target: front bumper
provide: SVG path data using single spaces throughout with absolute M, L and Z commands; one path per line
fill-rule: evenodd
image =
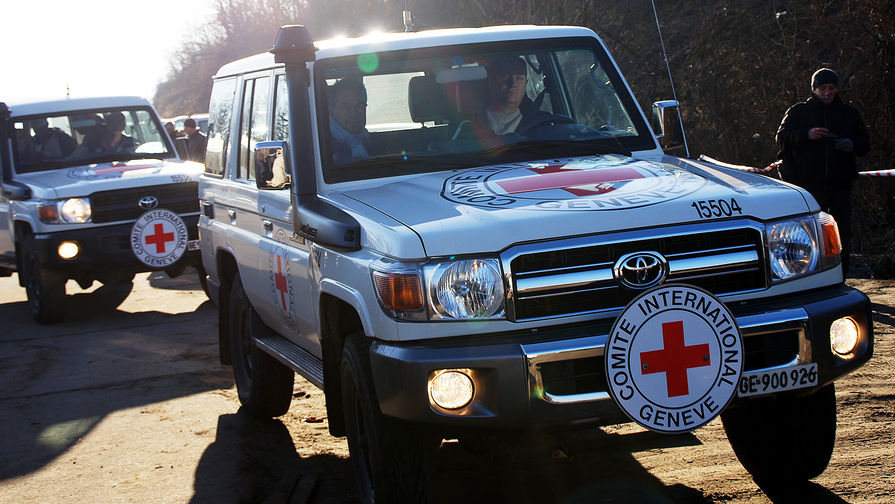
M 46 269 L 57 271 L 71 278 L 82 276 L 100 278 L 111 270 L 120 273 L 134 273 L 165 269 L 180 269 L 187 265 L 201 265 L 200 250 L 186 250 L 181 258 L 173 265 L 166 268 L 154 268 L 143 263 L 136 257 L 131 247 L 130 240 L 133 222 L 128 223 L 82 228 L 75 230 L 47 233 L 42 233 L 35 235 L 41 266 Z M 57 252 L 59 244 L 65 241 L 73 241 L 78 243 L 80 252 L 76 257 L 68 260 L 60 258 Z M 198 240 L 198 215 L 181 216 L 187 228 L 188 240 L 193 241 Z
M 439 427 L 443 430 L 548 428 L 581 425 L 604 425 L 629 421 L 609 396 L 603 369 L 603 353 L 611 326 L 610 322 L 488 336 L 473 336 L 444 341 L 404 344 L 376 341 L 371 348 L 371 361 L 375 386 L 382 413 L 393 417 Z M 784 394 L 807 394 L 859 367 L 872 356 L 873 334 L 870 302 L 865 294 L 844 285 L 782 298 L 748 302 L 730 306 L 742 334 L 745 354 L 744 372 L 815 362 L 818 366 L 818 386 Z M 471 404 L 457 411 L 440 411 L 428 401 L 427 382 L 430 375 L 439 369 L 468 369 L 475 382 L 475 396 Z M 830 348 L 829 329 L 833 320 L 850 315 L 858 324 L 862 335 L 858 348 L 848 360 L 835 356 Z M 735 407 L 750 399 L 735 398 L 730 407 Z

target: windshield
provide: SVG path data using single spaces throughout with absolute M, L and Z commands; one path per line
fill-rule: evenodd
M 117 108 L 91 110 L 14 118 L 13 123 L 16 145 L 16 170 L 21 173 L 54 169 L 78 165 L 149 158 L 167 158 L 175 156 L 149 108 Z
M 432 171 L 447 170 L 498 163 L 613 152 L 622 153 L 655 148 L 655 144 L 632 97 L 606 55 L 594 39 L 578 38 L 494 43 L 365 54 L 358 56 L 321 61 L 316 65 L 317 106 L 323 133 L 321 137 L 326 167 L 323 175 L 328 183 Z

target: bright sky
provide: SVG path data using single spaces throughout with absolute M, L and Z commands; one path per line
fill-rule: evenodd
M 67 85 L 72 98 L 111 95 L 135 95 L 153 99 L 158 83 L 166 78 L 170 68 L 169 58 L 181 45 L 188 42 L 189 34 L 205 24 L 214 14 L 214 0 L 2 0 L 2 24 L 0 32 L 0 100 L 10 103 L 65 98 Z

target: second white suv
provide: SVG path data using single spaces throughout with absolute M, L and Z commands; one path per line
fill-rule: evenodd
M 25 287 L 32 316 L 40 323 L 58 322 L 65 316 L 65 283 L 72 278 L 84 289 L 97 280 L 109 286 L 129 288 L 137 272 L 163 270 L 171 276 L 180 275 L 189 264 L 201 269 L 196 226 L 199 212 L 196 187 L 203 165 L 180 160 L 149 101 L 135 97 L 105 97 L 16 104 L 0 103 L 0 163 L 2 170 L 0 205 L 0 276 L 18 272 L 20 284 Z M 205 273 L 200 271 L 200 278 L 204 283 Z

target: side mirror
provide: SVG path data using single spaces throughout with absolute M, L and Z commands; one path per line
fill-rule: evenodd
M 673 153 L 683 150 L 685 156 L 689 157 L 689 153 L 683 128 L 682 121 L 679 111 L 679 102 L 675 100 L 667 100 L 663 101 L 654 102 L 652 106 L 652 126 L 661 147 L 666 153 Z
M 272 190 L 290 188 L 292 183 L 287 155 L 288 150 L 284 141 L 266 141 L 257 143 L 252 150 L 255 167 L 255 177 L 257 189 L 266 190 Z
M 18 200 L 22 201 L 31 199 L 32 195 L 31 190 L 28 186 L 15 182 L 4 182 L 2 189 L 2 195 L 9 200 Z

